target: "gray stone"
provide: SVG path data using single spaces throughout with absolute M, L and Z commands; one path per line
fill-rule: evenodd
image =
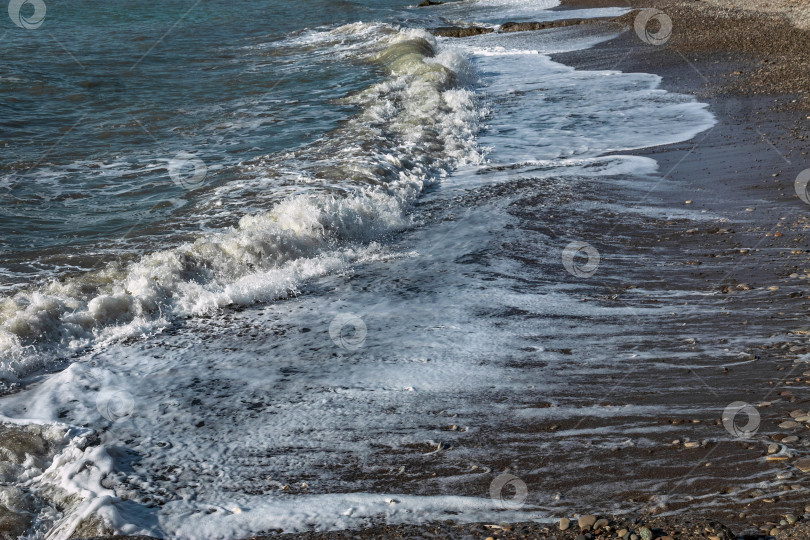
M 581 530 L 589 530 L 597 520 L 596 516 L 592 515 L 585 515 L 578 518 L 578 525 Z
M 601 518 L 603 519 L 598 519 L 593 525 L 593 529 L 596 530 L 606 527 L 609 523 L 607 519 Z
M 798 460 L 793 464 L 799 469 L 799 470 L 805 473 L 810 472 L 810 458 L 802 458 Z

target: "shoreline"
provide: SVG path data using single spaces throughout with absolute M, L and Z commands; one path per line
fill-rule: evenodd
M 677 14 L 673 19 L 702 37 L 688 46 L 673 42 L 680 52 L 666 54 L 666 48 L 649 47 L 627 55 L 625 48 L 636 45 L 631 30 L 619 38 L 589 50 L 551 56 L 556 60 L 573 67 L 598 69 L 607 54 L 615 55 L 618 70 L 631 69 L 663 76 L 662 89 L 694 94 L 711 103 L 711 110 L 722 109 L 729 132 L 719 131 L 705 139 L 705 146 L 694 148 L 694 141 L 623 154 L 650 156 L 658 160 L 662 173 L 672 168 L 671 178 L 690 183 L 690 176 L 708 166 L 702 159 L 717 159 L 735 145 L 722 146 L 722 140 L 744 134 L 746 147 L 770 154 L 765 163 L 752 165 L 743 184 L 707 190 L 705 183 L 695 187 L 710 193 L 693 196 L 695 207 L 716 202 L 735 189 L 735 195 L 723 203 L 753 222 L 748 230 L 725 234 L 709 229 L 688 233 L 672 228 L 672 235 L 665 240 L 672 249 L 684 249 L 685 266 L 698 274 L 713 264 L 758 268 L 756 274 L 744 280 L 733 276 L 715 287 L 728 287 L 730 301 L 745 307 L 750 303 L 734 287 L 750 283 L 753 291 L 765 291 L 777 281 L 785 279 L 784 260 L 771 252 L 739 251 L 738 257 L 726 254 L 730 247 L 755 245 L 773 227 L 770 207 L 748 212 L 744 194 L 756 193 L 756 197 L 790 205 L 799 212 L 803 208 L 791 191 L 796 165 L 801 170 L 807 147 L 796 142 L 806 141 L 808 120 L 799 117 L 799 111 L 810 111 L 809 78 L 792 77 L 804 64 L 792 64 L 785 57 L 759 68 L 750 57 L 765 42 L 745 40 L 740 44 L 730 40 L 736 30 L 744 34 L 762 24 L 747 15 L 738 19 L 715 16 L 703 17 L 717 8 L 680 3 L 666 5 Z M 581 532 L 572 527 L 560 532 L 555 524 L 443 524 L 384 526 L 363 530 L 257 536 L 251 538 L 403 538 L 426 537 L 459 538 L 574 538 Z M 654 538 L 733 538 L 732 530 L 741 532 L 747 522 L 758 521 L 766 526 L 759 516 L 770 512 L 774 521 L 768 532 L 779 528 L 778 515 L 786 508 L 796 513 L 799 503 L 791 497 L 769 503 L 727 527 L 728 515 L 695 518 L 689 509 L 673 517 L 611 517 L 602 537 L 611 539 L 622 527 L 642 538 L 641 526 L 648 526 Z M 782 422 L 804 399 L 790 395 L 762 412 L 763 418 Z M 765 368 L 789 371 L 798 354 L 790 348 L 804 346 L 798 342 L 776 352 Z M 765 241 L 776 250 L 789 250 L 804 224 L 800 223 L 792 235 L 788 225 Z M 709 162 L 711 176 L 732 175 L 731 169 L 745 169 L 747 165 L 723 163 L 719 168 Z M 801 520 L 796 525 L 776 532 L 778 538 L 800 538 L 797 531 L 806 526 Z M 779 299 L 787 308 L 796 307 L 795 316 L 801 315 L 802 297 L 787 297 Z M 721 19 L 739 22 L 717 34 L 706 27 Z M 748 383 L 757 376 L 733 367 L 730 375 Z M 695 264 L 706 252 L 723 253 L 719 260 Z M 801 270 L 804 253 L 794 253 L 791 261 Z M 747 120 L 750 112 L 765 120 L 752 126 Z M 579 6 L 580 0 L 565 2 L 562 8 Z M 745 313 L 736 323 L 750 327 Z M 595 7 L 599 2 L 582 2 L 581 7 Z M 709 275 L 706 282 L 715 285 L 717 275 Z M 752 301 L 773 303 L 771 296 Z M 755 177 L 767 171 L 767 182 Z M 790 89 L 776 96 L 774 88 Z M 794 163 L 777 166 L 786 159 Z M 777 373 L 773 376 L 780 381 L 784 375 Z M 662 4 L 650 1 L 650 8 Z
M 551 55 L 554 60 L 581 69 L 603 69 L 606 56 L 616 60 L 615 69 L 625 72 L 639 71 L 661 75 L 664 90 L 691 94 L 708 103 L 720 122 L 718 131 L 704 140 L 702 133 L 694 140 L 625 154 L 654 157 L 671 178 L 691 183 L 693 174 L 700 170 L 722 180 L 709 197 L 714 203 L 733 192 L 737 195 L 722 203 L 752 223 L 745 231 L 725 233 L 715 230 L 681 232 L 672 244 L 688 251 L 728 251 L 729 244 L 740 247 L 737 258 L 724 256 L 719 266 L 725 283 L 711 284 L 729 294 L 742 284 L 744 290 L 780 290 L 777 283 L 803 269 L 804 250 L 792 250 L 788 237 L 804 239 L 805 222 L 775 223 L 771 211 L 801 212 L 805 209 L 792 191 L 795 174 L 806 167 L 810 116 L 810 40 L 796 41 L 807 33 L 778 15 L 726 9 L 703 3 L 645 1 L 632 3 L 632 7 L 656 7 L 671 16 L 675 29 L 670 48 L 634 44 L 632 25 L 637 10 L 623 17 L 630 30 L 620 37 L 586 51 Z M 654 538 L 765 538 L 810 538 L 808 515 L 801 517 L 809 489 L 803 486 L 790 494 L 744 504 L 730 503 L 723 512 L 672 509 L 676 514 L 667 517 L 594 514 L 609 519 L 609 526 L 591 538 L 618 538 L 616 531 L 628 528 L 628 537 L 648 525 Z M 574 526 L 561 532 L 556 524 L 431 523 L 420 525 L 387 526 L 361 530 L 283 534 L 273 538 L 306 539 L 367 538 L 413 538 L 425 535 L 449 538 L 576 538 L 581 532 Z M 759 410 L 768 423 L 768 439 L 778 443 L 787 436 L 777 425 L 807 399 L 792 395 L 783 373 L 796 371 L 798 355 L 807 352 L 806 340 L 752 345 L 750 355 L 770 357 L 759 378 L 773 377 L 769 384 L 773 389 L 771 402 Z M 556 10 L 620 6 L 621 2 L 609 0 L 566 0 Z M 769 154 L 765 164 L 731 163 L 724 155 L 753 162 L 746 149 Z M 786 306 L 795 310 L 794 316 L 801 316 L 803 303 L 794 291 L 786 294 Z M 730 300 L 745 309 L 746 304 L 773 303 L 773 299 L 747 300 L 736 294 Z M 752 193 L 770 203 L 752 211 L 745 200 Z M 743 386 L 759 375 L 732 368 L 731 373 L 739 372 Z M 685 261 L 700 273 L 702 261 Z M 706 184 L 696 185 L 696 191 L 706 191 Z M 750 328 L 748 319 L 736 323 Z M 726 264 L 733 272 L 722 271 Z M 762 245 L 752 249 L 741 246 Z

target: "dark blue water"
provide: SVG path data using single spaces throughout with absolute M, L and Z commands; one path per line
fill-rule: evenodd
M 243 196 L 227 212 L 200 208 L 210 191 L 263 173 L 239 167 L 245 160 L 307 145 L 335 127 L 352 112 L 352 107 L 334 101 L 369 84 L 377 75 L 373 69 L 330 54 L 329 48 L 275 46 L 280 40 L 308 28 L 363 20 L 406 20 L 407 0 L 313 1 L 293 3 L 279 0 L 245 1 L 90 2 L 50 0 L 44 22 L 36 29 L 20 29 L 4 14 L 0 28 L 3 44 L 3 61 L 0 67 L 0 259 L 0 287 L 13 287 L 69 270 L 86 270 L 127 253 L 153 251 L 157 246 L 172 245 L 198 231 L 231 224 L 245 212 L 267 204 Z M 170 161 L 181 152 L 201 159 L 207 170 L 204 180 L 189 186 L 173 182 L 168 169 Z M 30 16 L 34 10 L 28 4 L 22 14 Z

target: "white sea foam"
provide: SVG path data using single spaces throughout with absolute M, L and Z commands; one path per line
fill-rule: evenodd
M 222 306 L 272 300 L 289 294 L 307 279 L 346 267 L 377 249 L 371 242 L 410 223 L 408 210 L 425 186 L 435 182 L 456 164 L 481 160 L 474 147 L 480 113 L 473 94 L 458 85 L 470 77 L 470 68 L 460 55 L 444 51 L 436 55 L 436 43 L 427 32 L 358 23 L 328 33 L 332 35 L 377 32 L 366 53 L 366 60 L 383 66 L 389 74 L 388 79 L 346 99 L 360 108 L 360 113 L 332 138 L 341 142 L 336 151 L 345 155 L 330 155 L 331 186 L 346 185 L 341 193 L 331 192 L 294 196 L 276 205 L 270 212 L 243 217 L 236 227 L 203 237 L 174 249 L 153 253 L 132 264 L 113 265 L 101 271 L 53 282 L 42 288 L 23 291 L 0 302 L 0 380 L 13 381 L 39 367 L 47 353 L 74 350 L 97 343 L 157 330 L 177 317 L 207 314 Z
M 121 533 L 147 533 L 183 538 L 236 538 L 276 527 L 293 530 L 357 527 L 376 522 L 420 522 L 437 519 L 528 519 L 545 517 L 528 504 L 521 512 L 505 512 L 482 492 L 480 498 L 434 495 L 453 492 L 454 485 L 425 485 L 434 494 L 424 497 L 346 492 L 370 456 L 382 461 L 386 450 L 460 434 L 438 430 L 442 423 L 466 423 L 471 418 L 563 413 L 566 409 L 516 410 L 489 397 L 565 383 L 570 374 L 603 368 L 597 360 L 581 359 L 563 371 L 538 370 L 533 377 L 511 365 L 515 344 L 527 335 L 554 331 L 550 321 L 566 316 L 603 320 L 601 336 L 613 336 L 616 314 L 629 315 L 630 309 L 583 302 L 563 289 L 513 289 L 515 283 L 474 275 L 482 266 L 456 262 L 490 250 L 514 224 L 507 201 L 480 202 L 479 212 L 466 216 L 455 202 L 473 189 L 518 181 L 554 181 L 561 187 L 654 174 L 657 165 L 650 157 L 602 155 L 607 152 L 685 139 L 712 123 L 709 115 L 693 99 L 660 91 L 657 77 L 612 71 L 578 72 L 549 60 L 541 46 L 511 41 L 470 50 L 493 111 L 478 141 L 491 148 L 489 163 L 481 164 L 475 136 L 481 111 L 471 93 L 458 85 L 475 77 L 462 55 L 446 49 L 431 57 L 434 39 L 419 31 L 398 32 L 388 27 L 375 35 L 366 59 L 385 66 L 390 76 L 378 84 L 345 99 L 359 108 L 358 115 L 322 146 L 342 159 L 323 159 L 334 188 L 288 198 L 268 213 L 247 216 L 234 228 L 169 251 L 152 254 L 131 265 L 93 274 L 91 283 L 80 280 L 52 284 L 48 290 L 28 293 L 36 305 L 19 322 L 62 336 L 74 347 L 155 329 L 181 315 L 214 313 L 210 319 L 191 321 L 186 333 L 109 346 L 26 391 L 4 398 L 1 411 L 10 416 L 57 423 L 64 412 L 73 424 L 93 426 L 105 439 L 98 447 L 67 444 L 49 469 L 30 483 L 65 508 L 51 530 L 50 538 L 66 538 L 87 517 L 100 518 Z M 336 277 L 319 284 L 331 292 L 229 318 L 218 328 L 217 306 L 277 298 L 318 276 L 352 267 L 366 274 L 350 284 Z M 393 238 L 392 256 L 381 262 L 386 234 L 410 226 L 409 207 L 423 189 L 441 177 L 443 187 L 426 200 L 445 204 L 452 219 L 444 219 Z M 344 357 L 329 341 L 329 320 L 346 311 L 363 312 L 369 331 L 362 354 Z M 99 411 L 98 399 L 106 387 L 129 392 L 134 408 L 125 418 L 111 420 Z M 283 493 L 284 484 L 305 478 L 329 494 L 293 495 Z M 233 336 L 235 329 L 290 330 L 279 340 Z M 508 276 L 519 270 L 513 262 L 493 259 L 492 275 Z M 527 321 L 492 314 L 495 309 L 548 315 Z M 459 471 L 451 480 L 492 477 L 480 469 Z M 571 325 L 565 336 L 590 335 L 591 325 Z M 534 248 L 558 257 L 557 247 L 538 244 Z M 367 31 L 362 25 L 337 30 L 351 35 Z M 652 315 L 664 309 L 653 306 L 632 311 Z M 319 177 L 308 170 L 300 173 L 317 185 Z M 359 147 L 374 140 L 371 157 Z M 22 344 L 23 332 L 5 334 Z M 459 166 L 454 175 L 443 179 L 448 168 Z M 538 275 L 517 276 L 534 284 Z

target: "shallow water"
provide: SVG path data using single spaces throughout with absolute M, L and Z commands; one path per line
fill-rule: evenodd
M 5 417 L 54 425 L 51 443 L 61 454 L 43 450 L 43 461 L 19 487 L 34 496 L 37 534 L 61 539 L 98 516 L 117 532 L 196 538 L 232 538 L 274 529 L 357 527 L 375 521 L 421 521 L 463 514 L 464 519 L 547 516 L 554 505 L 552 481 L 520 513 L 484 495 L 494 469 L 469 441 L 504 437 L 509 455 L 560 450 L 554 437 L 526 431 L 540 417 L 602 417 L 601 408 L 554 392 L 568 379 L 608 372 L 610 362 L 660 362 L 663 372 L 680 363 L 644 353 L 645 332 L 629 335 L 621 320 L 632 316 L 653 328 L 670 317 L 664 305 L 618 306 L 581 302 L 581 295 L 599 285 L 565 274 L 559 254 L 610 201 L 607 188 L 642 192 L 659 183 L 656 161 L 620 152 L 688 140 L 713 125 L 713 117 L 693 98 L 663 91 L 654 75 L 575 70 L 550 60 L 548 54 L 590 47 L 616 36 L 612 31 L 569 29 L 438 41 L 422 30 L 446 21 L 502 22 L 560 17 L 551 3 L 482 0 L 421 10 L 396 2 L 316 3 L 304 13 L 272 2 L 240 6 L 200 5 L 124 78 L 118 67 L 154 43 L 146 38 L 192 6 L 169 5 L 158 15 L 147 6 L 108 6 L 88 22 L 82 3 L 51 7 L 41 32 L 14 33 L 18 85 L 44 85 L 45 73 L 56 82 L 24 99 L 59 101 L 91 79 L 76 62 L 22 69 L 24 39 L 57 53 L 66 37 L 87 23 L 93 30 L 72 43 L 98 71 L 103 96 L 91 89 L 42 119 L 25 102 L 3 155 L 3 281 L 7 299 L 0 309 L 2 376 L 11 394 L 0 400 Z M 622 435 L 605 434 L 604 445 L 623 444 L 627 434 L 650 431 L 639 418 L 673 411 L 654 404 L 624 405 Z M 652 202 L 626 211 L 639 225 L 664 213 Z M 92 32 L 132 37 L 110 56 Z M 39 163 L 42 148 L 75 123 L 77 127 Z M 686 212 L 676 218 L 702 220 L 714 217 Z M 554 409 L 530 405 L 546 399 L 556 401 Z M 593 9 L 572 17 L 605 14 Z

